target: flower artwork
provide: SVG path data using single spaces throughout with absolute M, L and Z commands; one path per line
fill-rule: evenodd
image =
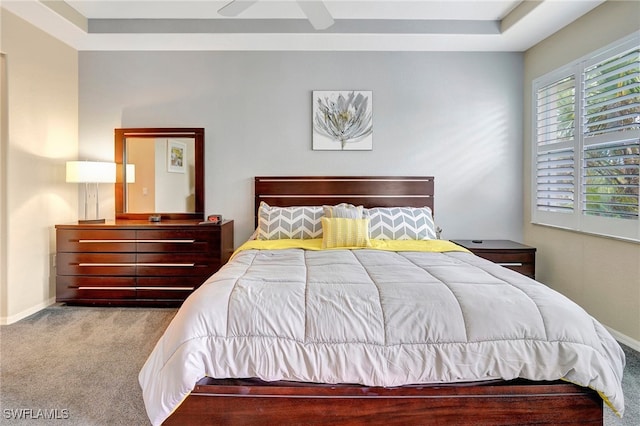
M 372 91 L 313 91 L 313 150 L 372 150 Z

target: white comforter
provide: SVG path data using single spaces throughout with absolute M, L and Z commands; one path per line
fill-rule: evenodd
M 139 375 L 147 412 L 155 426 L 167 418 L 203 376 L 222 378 L 232 377 L 331 383 L 357 383 L 370 386 L 394 386 L 415 383 L 460 382 L 517 377 L 538 380 L 562 379 L 597 390 L 620 415 L 624 409 L 621 381 L 625 354 L 604 327 L 573 302 L 531 279 L 465 252 L 426 253 L 371 250 L 310 251 L 299 249 L 279 250 L 249 250 L 238 253 L 233 260 L 213 276 L 185 302 L 148 359 Z

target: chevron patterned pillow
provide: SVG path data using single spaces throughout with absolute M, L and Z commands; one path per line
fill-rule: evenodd
M 294 239 L 313 239 L 322 237 L 322 229 L 321 218 L 323 215 L 323 210 L 322 206 L 281 207 L 269 206 L 266 202 L 262 202 L 259 207 L 258 214 L 258 226 L 256 239 L 261 240 Z
M 431 209 L 427 207 L 420 208 L 404 207 L 393 207 L 391 208 L 377 208 L 365 209 L 364 216 L 370 218 L 370 238 L 378 240 L 420 240 L 437 239 L 434 222 Z

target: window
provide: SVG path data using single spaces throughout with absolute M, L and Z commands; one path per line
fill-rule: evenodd
M 533 137 L 532 216 L 533 222 L 604 235 L 640 241 L 640 36 L 635 34 L 625 40 L 535 80 L 533 84 Z

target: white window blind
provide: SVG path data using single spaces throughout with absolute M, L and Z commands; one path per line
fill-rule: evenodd
M 533 159 L 534 163 L 532 217 L 533 222 L 569 228 L 575 230 L 640 241 L 640 33 L 564 67 L 534 81 L 534 127 Z
M 585 139 L 599 135 L 636 129 L 640 128 L 640 48 L 635 48 L 584 69 L 584 82 L 583 132 Z
M 552 144 L 564 141 L 573 141 L 575 133 L 575 77 L 572 75 L 553 82 L 539 89 L 537 95 L 537 141 L 538 145 L 543 145 Z
M 536 160 L 536 205 L 539 210 L 554 212 L 573 212 L 575 184 L 574 173 L 574 146 L 576 125 L 575 120 L 575 77 L 571 75 L 551 82 L 538 89 L 536 93 L 537 102 L 536 107 L 536 142 L 538 149 Z
M 574 173 L 574 150 L 571 148 L 567 149 L 540 151 L 537 160 L 537 191 L 536 196 L 538 209 L 546 211 L 571 213 L 574 209 L 574 190 L 575 186 Z
M 639 207 L 640 167 L 640 144 L 638 140 L 630 140 L 619 142 L 590 146 L 584 149 L 583 184 L 583 206 L 582 210 L 584 214 L 628 219 L 638 219 Z

